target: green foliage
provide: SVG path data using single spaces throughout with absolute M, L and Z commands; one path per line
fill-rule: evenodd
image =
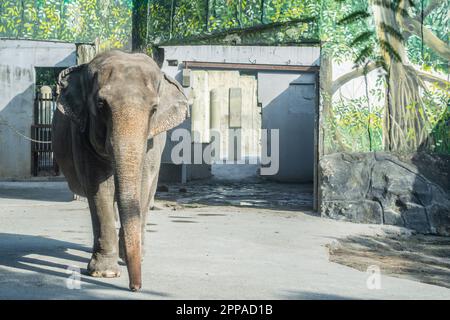
M 348 150 L 356 152 L 363 152 L 383 150 L 383 114 L 382 93 L 380 88 L 370 90 L 370 97 L 378 97 L 377 103 L 372 107 L 370 111 L 367 107 L 367 97 L 363 96 L 355 99 L 346 99 L 341 94 L 339 98 L 333 105 L 334 121 L 329 121 L 327 130 L 335 132 L 339 135 L 341 142 Z M 329 144 L 336 144 L 328 139 L 325 143 Z M 369 140 L 369 129 L 371 138 Z
M 359 22 L 363 24 L 364 28 L 358 31 L 349 45 L 354 51 L 356 56 L 354 60 L 356 66 L 362 66 L 372 61 L 378 63 L 383 67 L 387 66 L 383 53 L 387 53 L 393 60 L 401 62 L 400 54 L 394 49 L 390 42 L 378 38 L 375 29 L 374 21 L 372 21 L 373 12 L 371 10 L 370 1 L 360 1 L 357 6 L 352 8 L 348 13 L 338 21 L 338 24 L 346 27 L 350 27 Z M 411 16 L 409 12 L 400 6 L 401 2 L 406 0 L 373 0 L 374 6 L 387 7 L 396 14 L 400 14 L 405 17 Z M 378 27 L 387 35 L 391 38 L 396 39 L 403 43 L 404 38 L 401 32 L 392 26 L 382 22 Z M 346 0 L 335 0 L 340 3 L 346 3 Z M 412 0 L 410 4 L 414 10 L 415 6 Z
M 387 52 L 393 61 L 398 61 L 404 64 L 413 64 L 414 68 L 428 73 L 439 72 L 442 79 L 448 78 L 449 68 L 448 62 L 424 43 L 422 39 L 402 28 L 398 29 L 383 23 L 378 26 L 380 30 L 389 35 L 389 39 L 401 42 L 405 47 L 407 56 L 405 62 L 389 41 L 378 39 L 371 11 L 371 6 L 376 5 L 392 9 L 401 17 L 411 17 L 419 21 L 422 8 L 421 0 L 410 0 L 408 10 L 401 9 L 399 5 L 403 0 L 322 0 L 322 10 L 320 16 L 320 38 L 324 41 L 323 52 L 332 57 L 334 63 L 340 64 L 347 61 L 353 61 L 356 66 L 363 66 L 370 62 L 375 62 L 387 69 L 387 64 L 383 62 L 381 52 Z M 325 119 L 325 142 L 328 149 L 336 151 L 343 146 L 355 151 L 368 151 L 369 129 L 372 129 L 372 136 L 375 150 L 381 147 L 382 137 L 382 126 L 376 126 L 377 122 L 373 117 L 368 124 L 370 109 L 375 110 L 374 106 L 366 105 L 368 99 L 364 96 L 356 99 L 339 99 L 338 103 L 334 97 L 329 119 Z M 450 98 L 447 90 L 443 90 L 441 86 L 420 83 L 420 103 L 411 100 L 403 109 L 408 110 L 416 109 L 426 122 L 425 128 L 428 132 L 432 144 L 429 148 L 436 152 L 450 154 Z M 429 29 L 439 40 L 449 45 L 448 0 L 443 0 L 424 18 L 423 27 Z M 374 89 L 383 91 L 383 95 L 380 99 L 378 105 L 385 104 L 384 98 L 386 89 L 386 81 L 377 81 L 376 85 L 371 87 L 370 97 Z M 386 106 L 374 112 L 380 115 L 379 120 L 383 119 Z M 423 8 L 427 8 L 432 0 L 423 0 Z M 410 128 L 404 132 L 407 137 L 414 134 Z M 414 115 L 414 112 L 405 111 L 405 116 Z M 401 78 L 392 80 L 402 82 Z
M 357 21 L 361 19 L 365 19 L 371 16 L 367 9 L 363 10 L 360 10 L 354 11 L 339 20 L 338 24 L 343 25 L 356 22 Z
M 174 1 L 170 0 L 155 0 L 150 2 L 149 35 L 148 43 L 157 43 L 171 39 L 184 39 L 195 36 L 203 36 L 229 30 L 234 30 L 274 23 L 286 22 L 310 17 L 317 16 L 319 11 L 318 1 L 312 0 L 294 0 L 290 1 L 280 0 L 181 0 Z M 291 42 L 294 37 L 298 39 L 302 38 L 301 33 L 310 35 L 317 30 L 311 30 L 309 23 L 295 28 L 288 28 L 276 31 L 291 33 L 285 37 L 281 37 Z M 280 36 L 275 33 L 272 42 L 279 42 Z
M 61 40 L 73 42 L 91 42 L 98 37 L 103 48 L 120 48 L 128 45 L 131 35 L 132 2 L 141 4 L 142 8 L 134 9 L 142 19 L 135 20 L 140 38 L 149 43 L 159 43 L 172 39 L 178 40 L 206 36 L 220 43 L 224 41 L 223 31 L 231 32 L 245 44 L 277 44 L 298 43 L 305 39 L 320 39 L 322 43 L 322 54 L 332 56 L 334 64 L 353 60 L 357 66 L 365 66 L 369 62 L 376 62 L 388 69 L 381 57 L 383 52 L 387 52 L 394 60 L 412 64 L 421 71 L 448 74 L 449 63 L 424 43 L 420 37 L 409 34 L 409 30 L 399 30 L 383 23 L 378 27 L 395 40 L 405 44 L 407 61 L 401 61 L 401 57 L 389 41 L 377 38 L 372 9 L 373 4 L 395 10 L 399 16 L 420 18 L 421 6 L 427 7 L 433 0 L 213 0 L 149 0 L 147 9 L 146 1 L 118 0 L 0 0 L 0 37 L 15 38 Z M 326 143 L 333 147 L 337 143 L 329 139 L 329 132 L 336 132 L 344 145 L 355 151 L 381 150 L 383 141 L 383 119 L 386 85 L 380 76 L 376 85 L 370 88 L 370 92 L 355 99 L 343 98 L 333 99 L 330 118 L 324 120 L 328 131 L 325 135 Z M 449 123 L 450 116 L 448 91 L 437 87 L 421 92 L 423 101 L 419 111 L 429 123 L 427 127 L 434 143 L 432 149 L 438 152 L 450 153 Z M 444 43 L 449 43 L 448 0 L 444 0 L 423 20 L 423 25 Z M 405 11 L 399 5 L 401 1 L 408 1 L 411 7 Z M 277 26 L 272 29 L 257 29 L 266 25 Z M 413 100 L 405 108 L 415 107 Z M 207 40 L 197 40 L 197 44 Z
M 1 0 L 0 5 L 0 36 L 10 38 L 20 38 L 40 40 L 60 40 L 74 42 L 93 42 L 98 36 L 103 47 L 121 48 L 128 44 L 131 33 L 131 20 L 132 0 L 127 0 Z
M 432 86 L 428 91 L 424 93 L 425 111 L 430 123 L 430 135 L 432 136 L 434 143 L 432 146 L 432 151 L 443 154 L 450 154 L 450 90 L 444 90 L 436 86 Z
M 422 42 L 421 38 L 413 35 L 407 40 L 407 48 L 408 58 L 413 64 L 421 65 L 423 70 L 427 71 L 434 70 L 445 74 L 449 74 L 449 63 L 438 55 L 431 49 Z M 448 0 L 443 0 L 441 4 L 426 17 L 423 22 L 423 26 L 431 31 L 440 39 L 449 45 L 450 26 L 449 15 L 449 4 Z M 429 0 L 424 0 L 424 4 L 425 8 L 429 4 Z
M 65 69 L 63 66 L 63 68 L 45 67 L 36 67 L 36 85 L 46 85 L 55 86 L 57 82 L 58 76 L 61 71 Z
M 353 20 L 350 18 L 354 12 L 367 12 L 367 0 L 344 1 L 330 0 L 322 0 L 320 10 L 320 26 L 319 30 L 320 34 L 320 38 L 323 43 L 323 52 L 333 57 L 333 61 L 337 63 L 341 63 L 345 61 L 354 60 L 361 51 L 368 46 L 372 45 L 376 42 L 373 36 L 374 28 L 369 19 L 360 18 L 356 19 L 350 23 L 344 23 L 346 19 Z M 367 32 L 366 36 L 361 35 Z M 359 41 L 355 40 L 360 37 Z

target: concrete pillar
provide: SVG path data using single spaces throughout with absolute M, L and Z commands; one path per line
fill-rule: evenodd
M 257 82 L 254 76 L 245 75 L 239 77 L 239 85 L 242 90 L 242 120 L 243 150 L 245 156 L 255 157 L 259 157 L 260 153 L 260 139 L 261 117 L 257 102 Z
M 193 136 L 193 142 L 198 143 L 210 143 L 209 127 L 210 129 L 210 116 L 209 112 L 210 106 L 210 97 L 208 83 L 208 73 L 204 71 L 193 71 L 192 74 L 193 87 L 195 88 L 195 94 L 191 111 L 191 131 L 200 133 Z
M 227 152 L 228 144 L 227 145 L 228 137 L 228 89 L 225 87 L 216 87 L 210 91 L 210 126 L 211 130 L 215 130 L 219 132 L 220 136 L 220 156 L 222 157 L 226 156 Z
M 210 129 L 215 130 L 220 130 L 220 123 L 222 114 L 221 109 L 221 98 L 222 100 L 220 89 L 217 88 L 210 91 Z
M 52 88 L 49 86 L 42 86 L 40 89 L 40 93 L 41 97 L 46 100 L 41 101 L 42 106 L 39 110 L 38 119 L 37 119 L 39 124 L 51 124 L 52 121 L 51 116 L 52 102 L 48 100 L 52 99 L 53 94 L 52 93 Z
M 77 62 L 78 65 L 90 62 L 96 55 L 97 54 L 97 50 L 95 45 L 93 44 L 76 44 L 76 48 Z

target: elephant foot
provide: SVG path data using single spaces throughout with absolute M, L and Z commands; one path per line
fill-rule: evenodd
M 111 256 L 107 256 L 99 254 L 94 253 L 88 265 L 88 271 L 91 276 L 96 277 L 112 278 L 116 277 L 120 277 L 120 271 L 119 266 L 117 262 L 117 255 Z

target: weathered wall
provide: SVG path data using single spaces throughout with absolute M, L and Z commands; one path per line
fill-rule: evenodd
M 320 62 L 320 47 L 316 46 L 296 46 L 286 47 L 278 46 L 255 46 L 201 45 L 196 46 L 182 45 L 180 46 L 162 46 L 165 52 L 165 59 L 178 59 L 180 63 L 184 61 L 219 62 L 226 63 L 242 63 L 265 64 L 291 65 L 308 66 L 318 66 Z M 178 69 L 178 67 L 169 67 L 166 61 L 163 66 L 167 69 L 174 68 Z
M 258 99 L 262 107 L 262 129 L 279 129 L 279 171 L 275 174 L 266 177 L 283 182 L 298 182 L 309 183 L 313 181 L 315 167 L 314 162 L 316 149 L 315 144 L 315 137 L 317 102 L 317 78 L 315 73 L 285 72 L 277 72 L 267 71 L 258 73 Z M 272 141 L 268 140 L 267 150 L 272 150 Z
M 31 175 L 30 167 L 31 149 L 30 142 L 16 134 L 6 123 L 25 135 L 30 136 L 31 126 L 33 122 L 33 106 L 35 95 L 35 67 L 68 67 L 76 64 L 76 58 L 75 45 L 67 43 L 19 40 L 0 40 L 0 168 L 0 178 L 25 178 Z
M 287 65 L 310 66 L 319 66 L 320 62 L 320 47 L 316 46 L 294 46 L 290 47 L 272 46 L 240 46 L 218 45 L 176 45 L 172 46 L 162 46 L 163 54 L 159 51 L 159 56 L 164 58 L 161 62 L 162 66 L 162 70 L 182 83 L 182 69 L 184 68 L 183 61 L 192 61 L 230 63 Z M 168 140 L 163 155 L 163 162 L 170 163 L 170 151 L 175 143 Z M 191 124 L 189 120 L 182 124 L 183 128 L 191 129 Z M 169 65 L 168 60 L 178 61 L 176 65 Z M 185 171 L 185 178 L 189 170 L 185 168 L 185 170 L 179 170 L 180 173 Z M 186 92 L 191 91 L 186 88 Z M 252 119 L 252 122 L 257 120 Z

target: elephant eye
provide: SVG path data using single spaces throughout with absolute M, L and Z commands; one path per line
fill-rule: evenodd
M 156 113 L 157 109 L 157 107 L 159 106 L 156 105 L 152 106 L 151 115 L 152 113 L 152 115 Z
M 98 108 L 100 109 L 104 107 L 105 103 L 106 102 L 102 99 L 99 99 L 97 105 L 98 103 Z

